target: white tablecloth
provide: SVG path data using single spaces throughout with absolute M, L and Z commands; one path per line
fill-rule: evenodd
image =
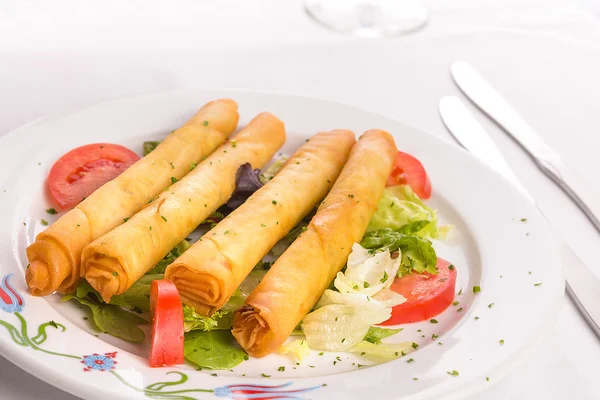
M 190 87 L 253 88 L 297 93 L 344 102 L 391 115 L 439 136 L 450 138 L 437 115 L 437 100 L 444 94 L 460 94 L 449 78 L 448 66 L 453 60 L 464 59 L 475 64 L 582 177 L 600 193 L 596 171 L 600 170 L 600 160 L 596 153 L 600 146 L 600 89 L 600 21 L 575 2 L 564 0 L 425 0 L 432 16 L 426 28 L 413 35 L 392 39 L 370 40 L 342 36 L 324 29 L 304 16 L 300 1 L 183 1 L 161 2 L 148 1 L 110 2 L 0 2 L 0 134 L 43 115 L 65 112 L 93 102 L 133 94 Z M 566 297 L 554 330 L 544 334 L 528 360 L 502 381 L 490 383 L 490 389 L 475 398 L 491 399 L 600 399 L 597 374 L 600 369 L 600 343 Z M 586 263 L 600 275 L 600 267 L 593 263 L 600 258 L 600 237 L 569 199 L 535 168 L 529 158 L 494 125 L 478 113 L 478 117 L 535 197 L 546 207 L 551 222 Z M 39 380 L 0 358 L 0 399 L 73 399 L 75 398 Z

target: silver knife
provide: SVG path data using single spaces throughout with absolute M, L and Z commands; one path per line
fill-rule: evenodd
M 492 140 L 462 102 L 458 98 L 449 96 L 441 99 L 439 105 L 439 109 L 442 119 L 450 132 L 458 141 L 461 145 L 484 162 L 488 164 L 533 199 L 520 182 Z M 578 257 L 564 241 L 561 248 L 562 263 L 567 282 L 566 287 L 567 292 L 580 312 L 598 337 L 600 338 L 600 281 L 593 273 Z M 540 206 L 536 203 L 543 216 L 544 214 Z
M 600 197 L 589 188 L 578 175 L 571 171 L 563 162 L 560 157 L 520 116 L 492 86 L 468 63 L 461 61 L 457 61 L 451 67 L 451 73 L 456 83 L 460 88 L 473 102 L 502 127 L 530 154 L 540 169 L 565 191 L 587 216 L 594 226 L 600 233 Z

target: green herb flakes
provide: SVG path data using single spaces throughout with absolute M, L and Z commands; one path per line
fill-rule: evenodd
M 48 226 L 48 222 L 46 220 L 42 219 L 40 220 L 42 221 L 40 221 L 43 226 Z
M 48 208 L 50 209 L 46 209 L 46 212 L 50 214 L 57 214 L 57 211 L 53 208 Z
M 480 286 L 473 286 L 472 290 L 474 294 L 475 293 L 480 293 L 481 291 L 481 290 Z

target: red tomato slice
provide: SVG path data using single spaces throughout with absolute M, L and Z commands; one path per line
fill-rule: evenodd
M 175 285 L 170 280 L 164 279 L 162 280 L 156 280 L 152 282 L 150 293 L 150 305 L 152 317 L 150 357 L 149 358 L 151 367 L 156 367 L 181 364 L 184 364 L 184 328 L 183 311 L 181 299 Z
M 392 186 L 404 184 L 408 184 L 415 193 L 422 199 L 428 199 L 431 195 L 431 184 L 428 176 L 423 166 L 419 160 L 409 154 L 399 151 L 396 157 L 392 171 L 389 177 L 388 176 L 387 186 Z
M 438 257 L 436 265 L 440 273 L 433 275 L 427 273 L 421 274 L 414 273 L 400 278 L 396 278 L 391 286 L 391 290 L 404 296 L 408 300 L 404 303 L 393 307 L 391 318 L 380 325 L 393 325 L 423 321 L 431 318 L 445 310 L 453 301 L 455 293 L 456 273 L 456 268 L 449 269 L 451 263 Z
M 105 183 L 113 179 L 134 163 L 140 159 L 136 153 L 120 145 L 104 143 L 86 145 L 73 149 L 58 159 L 51 169 L 48 178 L 48 184 L 51 195 L 61 209 L 72 208 Z

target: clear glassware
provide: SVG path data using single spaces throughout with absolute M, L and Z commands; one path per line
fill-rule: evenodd
M 420 0 L 304 0 L 304 6 L 306 11 L 312 18 L 331 29 L 348 34 L 368 37 L 399 36 L 419 29 L 425 25 L 428 19 L 428 12 Z

